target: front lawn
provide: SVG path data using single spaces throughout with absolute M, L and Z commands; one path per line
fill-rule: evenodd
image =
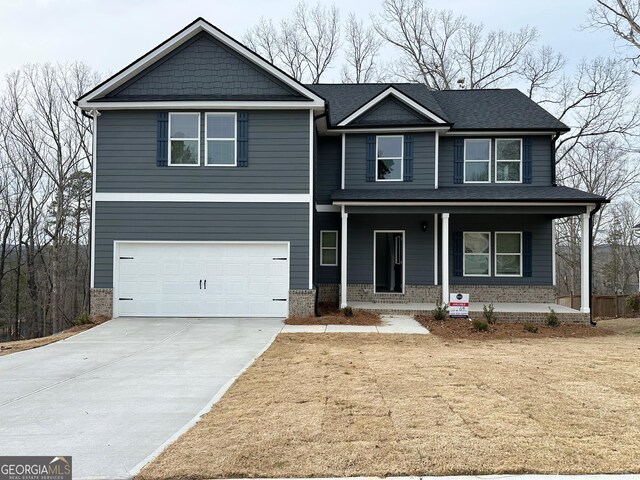
M 248 477 L 303 477 L 542 473 L 605 473 L 640 472 L 640 340 L 637 335 L 613 335 L 587 338 L 467 339 L 443 339 L 434 335 L 314 334 L 282 334 L 200 422 L 173 444 L 140 474 L 142 479 Z

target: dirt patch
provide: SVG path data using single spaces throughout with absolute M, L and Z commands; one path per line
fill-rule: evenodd
M 430 335 L 322 334 L 281 334 L 263 356 L 234 384 L 220 402 L 189 431 L 170 446 L 140 474 L 139 479 L 196 479 L 242 477 L 321 477 L 498 474 L 518 473 L 571 474 L 640 472 L 640 423 L 640 342 L 637 337 L 618 335 L 587 338 L 542 338 L 452 342 Z
M 319 306 L 320 317 L 311 316 L 307 317 L 290 317 L 285 320 L 285 324 L 290 325 L 344 325 L 367 326 L 379 326 L 383 325 L 380 315 L 374 312 L 357 310 L 353 311 L 353 316 L 347 316 L 334 305 L 321 303 Z
M 551 327 L 540 324 L 530 324 L 538 330 L 534 333 L 525 329 L 525 324 L 519 323 L 501 323 L 489 324 L 487 331 L 478 331 L 468 319 L 450 318 L 441 321 L 433 319 L 431 315 L 418 315 L 414 318 L 433 334 L 445 339 L 464 339 L 491 340 L 527 338 L 531 339 L 544 338 L 570 338 L 599 337 L 613 335 L 613 331 L 605 327 L 593 327 L 585 325 L 567 324 L 562 324 L 556 327 Z
M 79 333 L 85 331 L 110 319 L 109 317 L 103 316 L 97 316 L 92 318 L 92 322 L 87 324 L 75 326 L 53 335 L 38 338 L 5 342 L 0 343 L 0 356 L 40 347 L 62 340 L 66 339 Z

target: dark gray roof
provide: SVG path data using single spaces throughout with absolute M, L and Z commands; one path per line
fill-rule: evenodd
M 452 130 L 538 130 L 565 131 L 569 128 L 517 89 L 455 90 L 432 91 L 422 84 L 329 84 L 305 85 L 328 102 L 328 116 L 330 125 L 334 126 L 386 89 L 392 86 L 449 123 L 453 124 Z
M 451 203 L 462 202 L 556 202 L 565 203 L 579 202 L 592 203 L 605 203 L 609 201 L 604 197 L 563 186 L 549 186 L 505 185 L 491 187 L 466 185 L 462 187 L 447 187 L 435 189 L 348 189 L 335 191 L 331 197 L 332 201 L 378 201 L 409 202 L 413 201 L 436 202 L 446 201 Z

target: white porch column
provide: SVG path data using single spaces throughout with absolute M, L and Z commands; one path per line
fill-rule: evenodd
M 340 295 L 340 308 L 344 308 L 347 307 L 347 230 L 347 222 L 348 216 L 344 204 L 341 207 L 341 272 Z
M 438 286 L 438 222 L 439 218 L 437 212 L 434 216 L 434 253 L 434 285 Z
M 590 295 L 590 280 L 589 276 L 590 254 L 589 236 L 590 236 L 589 228 L 590 212 L 591 208 L 589 206 L 586 213 L 581 214 L 581 307 L 580 311 L 583 313 L 590 313 L 589 299 Z
M 448 304 L 449 300 L 449 213 L 442 213 L 442 234 L 441 241 L 442 245 L 441 248 L 442 252 L 441 267 L 442 273 L 441 277 L 442 291 L 442 302 Z

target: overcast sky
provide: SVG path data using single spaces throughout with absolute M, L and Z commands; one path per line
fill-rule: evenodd
M 279 17 L 289 13 L 297 0 L 92 0 L 0 0 L 0 77 L 29 62 L 86 61 L 99 71 L 113 73 L 143 54 L 199 16 L 203 17 L 239 40 L 245 31 L 263 16 Z M 584 57 L 605 56 L 614 54 L 613 40 L 607 32 L 582 31 L 579 26 L 584 23 L 587 9 L 594 2 L 587 0 L 427 0 L 431 7 L 451 9 L 491 28 L 514 30 L 527 24 L 538 28 L 541 43 L 550 45 L 568 57 L 571 66 Z M 363 17 L 379 9 L 380 0 L 339 0 L 338 4 L 343 18 L 351 11 Z M 322 81 L 339 81 L 339 67 L 335 67 Z

